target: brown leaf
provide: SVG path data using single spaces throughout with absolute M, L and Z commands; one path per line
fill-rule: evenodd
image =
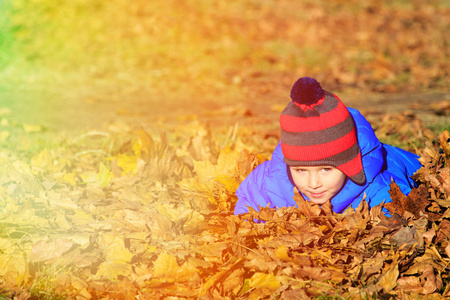
M 294 196 L 293 198 L 297 204 L 301 215 L 308 217 L 317 216 L 321 213 L 321 209 L 320 206 L 312 202 L 305 200 L 302 195 L 298 192 L 296 188 L 294 190 Z
M 267 273 L 272 273 L 278 266 L 276 262 L 270 260 L 265 257 L 258 255 L 253 252 L 249 252 L 249 253 L 245 262 L 244 263 L 245 268 L 251 270 L 255 270 L 256 272 Z
M 405 210 L 411 212 L 416 218 L 420 218 L 421 217 L 421 213 L 426 213 L 425 207 L 431 202 L 427 199 L 429 195 L 425 186 L 421 185 L 420 187 L 413 189 L 410 193 L 406 198 L 405 205 Z
M 400 278 L 397 280 L 397 284 L 402 288 L 407 291 L 421 292 L 423 291 L 423 287 L 419 278 L 420 277 L 414 276 L 408 276 Z
M 245 150 L 244 150 L 242 151 L 241 151 L 236 162 L 237 166 L 237 170 L 236 172 L 239 177 L 243 179 L 248 176 L 253 169 L 257 166 L 258 162 L 256 155 L 252 154 Z
M 438 188 L 442 188 L 448 196 L 449 194 L 450 196 L 450 167 L 446 167 L 439 170 L 439 174 L 436 177 L 437 179 L 441 185 L 442 186 L 438 186 Z
M 430 183 L 432 188 L 443 193 L 444 191 L 443 187 L 439 179 L 441 177 L 437 174 L 433 174 L 428 172 L 424 172 L 424 177 L 426 181 Z
M 440 146 L 443 150 L 444 154 L 448 157 L 450 156 L 450 141 L 449 143 L 450 137 L 450 133 L 447 129 L 439 134 L 439 140 Z M 449 103 L 448 101 L 447 104 Z
M 65 253 L 71 249 L 74 244 L 72 240 L 64 238 L 60 238 L 53 241 L 46 241 L 42 240 L 35 243 L 32 248 L 30 256 L 30 260 L 35 263 L 61 257 Z
M 168 239 L 170 236 L 172 225 L 173 225 L 171 220 L 167 217 L 161 214 L 156 211 L 150 211 L 146 212 L 147 217 L 146 222 L 147 226 L 151 229 L 152 236 L 157 239 Z
M 222 283 L 221 284 L 221 288 L 222 292 L 228 295 L 230 294 L 237 295 L 240 290 L 241 289 L 244 282 L 244 272 L 245 272 L 243 268 L 236 268 L 228 275 L 226 277 Z
M 406 226 L 407 225 L 407 221 L 402 218 L 401 215 L 395 214 L 394 214 L 389 217 L 387 217 L 383 215 L 381 217 L 381 221 L 377 226 L 372 229 L 373 233 L 375 231 L 381 231 L 385 233 L 388 233 L 393 231 L 402 226 Z
M 404 207 L 405 197 L 403 193 L 402 193 L 399 187 L 396 183 L 392 181 L 391 185 L 391 188 L 389 192 L 391 196 L 392 202 L 386 203 L 385 206 L 389 211 L 391 215 L 397 214 L 398 215 L 402 217 L 405 211 L 405 205 Z
M 380 273 L 384 263 L 384 258 L 380 257 L 375 257 L 370 260 L 366 261 L 361 265 L 362 269 L 362 275 L 364 280 L 368 280 L 372 276 Z
M 367 225 L 369 221 L 370 220 L 368 216 L 369 212 L 368 205 L 366 201 L 362 201 L 355 212 L 351 213 L 345 217 L 345 219 L 348 223 L 347 225 L 349 229 L 355 229 L 362 230 L 366 229 Z
M 390 237 L 390 242 L 394 244 L 399 246 L 406 245 L 412 245 L 416 243 L 417 243 L 417 237 L 416 230 L 413 226 L 412 228 L 408 227 L 402 227 L 395 233 Z
M 299 273 L 300 277 L 302 278 L 320 281 L 324 281 L 332 279 L 331 278 L 331 273 L 326 270 L 325 268 L 309 266 L 302 266 L 302 267 Z
M 431 228 L 427 231 L 424 234 L 423 232 L 423 237 L 425 241 L 426 244 L 428 244 L 432 243 L 433 239 L 436 235 L 436 231 L 433 227 Z
M 428 218 L 424 216 L 416 220 L 411 220 L 407 225 L 415 229 L 416 233 L 417 246 L 419 247 L 423 247 L 424 242 L 424 238 L 423 238 L 425 233 L 428 229 Z
M 439 226 L 439 228 L 436 235 L 437 235 L 435 243 L 441 242 L 443 241 L 450 240 L 450 221 L 449 219 L 446 219 L 442 220 Z
M 439 276 L 438 278 L 435 274 L 433 266 L 429 265 L 422 271 L 422 275 L 420 276 L 421 280 L 425 282 L 423 286 L 423 293 L 427 295 L 432 293 L 442 288 L 442 281 Z
M 300 300 L 309 300 L 311 299 L 306 292 L 302 289 L 295 289 L 291 290 L 287 290 L 282 293 L 282 295 L 281 299 Z
M 412 189 L 412 190 L 408 196 L 405 196 L 395 182 L 392 182 L 390 186 L 391 186 L 391 190 L 389 192 L 393 201 L 384 205 L 389 210 L 391 214 L 397 214 L 403 216 L 406 211 L 412 213 L 416 218 L 420 218 L 421 214 L 427 214 L 425 208 L 431 203 L 428 199 L 429 195 L 425 186 L 421 185 L 417 188 Z

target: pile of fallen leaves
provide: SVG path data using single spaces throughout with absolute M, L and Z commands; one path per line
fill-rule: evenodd
M 450 230 L 450 137 L 448 131 L 441 132 L 434 146 L 431 142 L 420 153 L 423 166 L 414 177 L 420 185 L 405 197 L 393 181 L 391 190 L 393 202 L 385 205 L 392 217 L 384 217 L 381 206 L 369 210 L 364 200 L 358 209 L 335 215 L 327 204 L 320 207 L 302 200 L 300 195 L 295 195 L 298 206 L 273 210 L 266 208 L 240 216 L 232 214 L 236 199 L 234 192 L 242 180 L 260 163 L 271 154 L 237 139 L 235 129 L 224 135 L 225 144 L 221 145 L 206 128 L 196 126 L 187 140 L 185 131 L 175 138 L 162 134 L 158 139 L 141 129 L 134 141 L 125 142 L 116 150 L 107 142 L 112 136 L 103 132 L 92 132 L 56 147 L 44 149 L 30 157 L 6 150 L 0 151 L 0 296 L 20 299 L 36 298 L 117 299 L 236 299 L 277 299 L 281 298 L 308 299 L 335 297 L 358 299 L 387 298 L 402 299 L 449 296 Z M 249 132 L 248 141 L 255 136 Z

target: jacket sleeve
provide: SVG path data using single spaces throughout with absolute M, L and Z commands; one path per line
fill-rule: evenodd
M 368 187 L 367 194 L 369 196 L 367 200 L 370 207 L 378 206 L 383 201 L 387 203 L 392 201 L 389 191 L 392 180 L 398 185 L 403 194 L 407 195 L 411 192 L 412 188 L 416 187 L 417 185 L 411 177 L 421 166 L 421 164 L 418 160 L 419 156 L 396 147 L 389 145 L 383 144 L 383 149 L 386 158 L 383 172 L 375 178 L 374 182 Z
M 271 160 L 267 161 L 256 167 L 244 181 L 240 185 L 236 192 L 238 199 L 233 213 L 236 215 L 248 212 L 248 206 L 258 211 L 260 207 L 265 207 L 268 205 L 272 208 L 286 207 L 296 205 L 293 199 L 294 193 L 294 187 L 289 180 L 287 173 L 287 168 L 284 162 L 280 144 L 278 144 L 273 153 Z

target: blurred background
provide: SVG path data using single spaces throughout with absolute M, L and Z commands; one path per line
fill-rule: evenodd
M 337 93 L 347 105 L 359 108 L 402 109 L 413 103 L 440 101 L 449 101 L 450 72 L 450 2 L 445 0 L 331 0 L 300 1 L 280 0 L 164 0 L 135 1 L 115 0 L 0 0 L 0 112 L 18 121 L 45 126 L 51 130 L 68 130 L 76 128 L 99 127 L 121 120 L 135 125 L 177 119 L 199 118 L 214 122 L 231 122 L 244 118 L 250 121 L 276 119 L 280 108 L 288 102 L 290 88 L 297 78 L 304 76 L 315 77 L 325 89 Z

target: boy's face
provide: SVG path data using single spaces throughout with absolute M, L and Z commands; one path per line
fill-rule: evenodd
M 343 186 L 346 180 L 346 176 L 339 170 L 331 166 L 317 166 L 307 167 L 300 166 L 296 167 L 290 167 L 293 180 L 300 192 L 307 196 L 311 201 L 317 204 L 324 204 L 339 192 Z

